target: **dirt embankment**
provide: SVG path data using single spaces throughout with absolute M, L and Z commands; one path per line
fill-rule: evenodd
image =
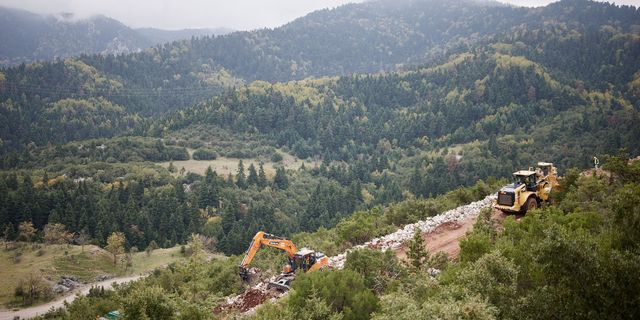
M 213 311 L 215 314 L 228 313 L 226 312 L 237 311 L 243 313 L 249 312 L 255 309 L 255 308 L 268 300 L 274 300 L 283 296 L 287 293 L 273 289 L 268 289 L 268 280 L 252 287 L 247 290 L 243 293 L 237 296 L 227 298 L 227 300 L 225 304 L 215 308 Z
M 473 230 L 473 226 L 476 222 L 477 216 L 471 216 L 461 221 L 448 222 L 438 226 L 432 231 L 423 233 L 423 245 L 431 255 L 438 252 L 445 252 L 448 256 L 450 260 L 454 260 L 458 257 L 460 250 L 460 240 L 469 232 Z M 492 213 L 491 219 L 495 221 L 498 225 L 509 216 L 513 216 L 516 220 L 520 220 L 524 216 L 521 214 L 506 214 L 499 210 L 494 209 Z M 396 252 L 399 259 L 403 260 L 407 258 L 407 245 L 403 244 Z
M 475 222 L 475 218 L 470 218 L 461 222 L 450 222 L 440 225 L 433 231 L 423 234 L 423 245 L 431 255 L 438 252 L 444 252 L 448 255 L 450 259 L 456 259 L 460 251 L 459 240 L 469 231 L 471 231 Z M 408 247 L 404 245 L 395 252 L 399 259 L 404 260 L 407 258 Z

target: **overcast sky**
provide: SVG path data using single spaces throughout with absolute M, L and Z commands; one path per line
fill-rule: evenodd
M 346 3 L 357 2 L 364 2 L 362 0 L 187 0 L 0 0 L 0 6 L 19 8 L 39 13 L 49 13 L 70 12 L 82 17 L 86 17 L 97 14 L 102 14 L 118 20 L 132 27 L 152 27 L 168 29 L 195 28 L 204 27 L 226 27 L 238 30 L 246 30 L 264 27 L 276 27 L 318 9 L 335 7 Z M 554 1 L 548 0 L 501 0 L 505 2 L 518 5 L 533 6 L 545 5 Z M 640 6 L 640 0 L 616 0 L 615 3 Z

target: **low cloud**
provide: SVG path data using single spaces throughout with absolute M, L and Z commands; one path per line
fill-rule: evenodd
M 77 19 L 99 14 L 111 17 L 133 27 L 154 27 L 168 29 L 174 29 L 208 27 L 227 27 L 240 30 L 247 30 L 266 27 L 276 27 L 313 11 L 324 8 L 330 8 L 353 2 L 363 2 L 364 0 L 238 0 L 230 1 L 202 0 L 90 0 L 1 0 L 0 5 L 22 9 L 43 14 L 53 14 L 63 12 L 72 12 Z M 502 2 L 526 6 L 543 6 L 553 1 L 545 0 L 503 0 Z M 623 0 L 614 2 L 621 4 L 630 4 L 640 6 L 640 0 Z

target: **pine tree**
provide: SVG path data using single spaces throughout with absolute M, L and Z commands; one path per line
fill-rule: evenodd
M 414 167 L 413 173 L 412 174 L 409 180 L 409 189 L 414 195 L 418 196 L 423 194 L 423 179 L 421 171 L 420 173 L 420 169 L 421 167 L 420 162 L 418 162 Z
M 257 185 L 260 189 L 265 188 L 268 184 L 268 182 L 264 168 L 262 163 L 259 164 L 258 178 Z
M 7 243 L 15 238 L 15 230 L 12 224 L 10 223 L 5 223 L 2 228 L 3 239 L 5 243 L 5 250 L 9 244 Z
M 43 175 L 42 181 L 43 185 L 43 186 L 46 190 L 48 188 L 48 184 L 49 178 L 47 172 L 45 171 Z
M 241 159 L 238 164 L 238 166 L 236 178 L 236 184 L 239 188 L 244 189 L 248 188 L 247 187 L 247 183 L 246 178 L 243 161 Z
M 248 169 L 249 172 L 247 180 L 247 183 L 249 186 L 258 184 L 258 175 L 256 171 L 255 167 L 253 163 L 251 163 Z
M 226 186 L 229 187 L 233 187 L 235 184 L 233 177 L 233 174 L 230 172 L 227 177 L 226 182 Z
M 288 178 L 286 175 L 285 169 L 282 167 L 278 167 L 276 170 L 276 174 L 274 178 L 274 184 L 276 188 L 281 189 L 283 190 L 288 188 L 289 184 Z
M 219 203 L 219 188 L 217 174 L 216 172 L 212 170 L 209 165 L 205 173 L 205 177 L 204 181 L 200 184 L 197 190 L 197 202 L 199 208 L 214 207 L 218 207 Z M 184 198 L 181 198 L 181 203 L 184 202 Z
M 408 246 L 409 250 L 407 254 L 410 260 L 412 266 L 416 268 L 416 269 L 420 269 L 423 265 L 425 260 L 428 259 L 428 253 L 425 248 L 423 244 L 423 240 L 422 235 L 420 229 L 416 229 L 413 238 L 409 242 Z

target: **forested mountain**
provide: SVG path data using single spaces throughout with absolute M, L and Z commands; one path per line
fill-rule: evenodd
M 430 0 L 416 1 L 379 0 L 314 12 L 281 27 L 176 41 L 124 55 L 83 55 L 68 59 L 19 65 L 0 70 L 0 234 L 6 241 L 43 240 L 45 227 L 55 224 L 98 245 L 106 245 L 109 236 L 121 232 L 126 250 L 172 246 L 191 240 L 228 255 L 241 253 L 259 229 L 288 237 L 331 255 L 397 228 L 494 192 L 512 172 L 545 160 L 553 162 L 565 178 L 553 194 L 558 204 L 531 212 L 518 223 L 508 218 L 497 231 L 489 216 L 482 217 L 462 244 L 459 260 L 450 265 L 441 255 L 406 268 L 392 256 L 365 251 L 348 257 L 346 269 L 301 278 L 287 301 L 261 309 L 256 318 L 299 319 L 308 305 L 319 318 L 416 319 L 426 314 L 438 318 L 462 318 L 471 312 L 481 318 L 635 318 L 639 268 L 637 243 L 639 163 L 629 159 L 640 155 L 640 12 L 637 8 L 583 0 L 565 0 L 539 8 L 516 8 L 491 2 Z M 58 313 L 61 318 L 84 318 L 119 309 L 133 319 L 151 311 L 132 306 L 141 299 L 161 302 L 169 315 L 206 320 L 223 297 L 243 289 L 237 277 L 237 258 L 204 262 L 195 254 L 186 265 L 173 265 L 117 293 L 96 292 Z M 341 283 L 341 298 L 352 289 L 365 298 L 361 304 L 335 306 L 330 284 Z M 576 168 L 590 167 L 594 156 L 604 160 L 606 173 L 582 178 Z M 427 274 L 427 265 L 445 271 L 442 275 Z M 206 164 L 198 174 L 188 166 Z
M 133 54 L 115 56 L 87 55 L 72 59 L 7 68 L 0 72 L 0 129 L 3 202 L 0 220 L 11 231 L 29 219 L 40 229 L 49 221 L 62 222 L 75 232 L 86 231 L 101 244 L 110 231 L 125 231 L 130 245 L 145 246 L 154 240 L 165 246 L 184 241 L 190 232 L 202 232 L 214 238 L 225 253 L 235 253 L 257 229 L 272 229 L 285 234 L 334 226 L 355 210 L 401 200 L 405 195 L 428 197 L 473 184 L 480 179 L 508 176 L 514 169 L 526 167 L 539 160 L 551 160 L 561 168 L 587 166 L 595 155 L 612 154 L 625 147 L 633 155 L 640 153 L 640 63 L 639 10 L 596 2 L 567 0 L 534 10 L 468 2 L 427 1 L 378 1 L 317 12 L 279 28 L 170 43 Z M 156 167 L 151 162 L 189 159 L 188 147 L 211 158 L 230 147 L 210 143 L 222 136 L 289 152 L 301 159 L 317 159 L 319 166 L 294 172 L 279 169 L 275 177 L 259 182 L 255 166 L 250 180 L 243 170 L 224 178 L 210 171 L 204 176 Z M 255 81 L 243 85 L 242 79 L 293 79 L 310 75 L 337 75 L 359 71 L 392 70 L 403 63 L 401 70 L 279 82 Z M 87 221 L 86 203 L 97 203 L 91 210 L 101 227 L 97 228 Z M 390 54 L 376 54 L 376 41 L 387 44 Z M 299 74 L 290 67 L 296 60 L 305 66 Z M 214 128 L 223 134 L 210 135 L 202 128 Z M 236 151 L 241 159 L 255 156 Z
M 236 33 L 213 39 L 203 39 L 198 42 L 212 58 L 236 75 L 248 80 L 274 80 L 283 81 L 311 76 L 344 75 L 401 69 L 407 65 L 423 63 L 447 56 L 453 51 L 466 50 L 481 42 L 491 41 L 492 36 L 517 34 L 517 29 L 541 29 L 550 22 L 558 22 L 578 31 L 594 30 L 608 24 L 615 24 L 623 32 L 630 32 L 638 20 L 638 13 L 636 8 L 623 8 L 578 0 L 561 1 L 542 8 L 533 9 L 504 6 L 491 2 L 457 0 L 453 1 L 425 0 L 393 1 L 383 0 L 347 5 L 331 10 L 317 11 L 274 30 L 264 30 Z
M 499 51 L 508 51 L 513 56 L 522 56 L 542 66 L 556 78 L 568 84 L 579 82 L 589 89 L 591 85 L 603 90 L 611 83 L 619 91 L 630 92 L 638 88 L 634 75 L 637 70 L 637 22 L 640 18 L 638 8 L 578 0 L 566 0 L 540 8 L 518 8 L 478 2 L 425 0 L 421 1 L 392 1 L 380 0 L 315 12 L 281 27 L 171 43 L 128 55 L 116 56 L 89 55 L 67 60 L 9 68 L 0 72 L 0 89 L 3 148 L 20 148 L 29 142 L 43 143 L 69 141 L 65 133 L 56 132 L 65 126 L 47 117 L 47 109 L 62 99 L 84 100 L 90 97 L 103 97 L 133 118 L 155 116 L 165 111 L 193 105 L 243 80 L 286 80 L 325 75 L 329 76 L 385 70 L 411 70 L 413 65 L 435 66 L 446 62 L 456 55 L 492 46 Z M 127 126 L 106 130 L 107 136 L 125 131 Z M 76 138 L 92 138 L 103 134 L 95 133 Z
M 8 175 L 5 184 L 11 198 L 5 211 L 15 213 L 4 221 L 14 226 L 28 216 L 41 228 L 52 216 L 78 231 L 88 227 L 80 209 L 87 196 L 100 201 L 102 231 L 90 230 L 91 235 L 102 241 L 108 231 L 134 232 L 109 212 L 124 216 L 136 210 L 135 224 L 146 236 L 134 241 L 141 246 L 155 239 L 169 245 L 184 240 L 197 217 L 196 209 L 214 208 L 220 230 L 211 231 L 225 252 L 234 254 L 251 233 L 263 228 L 292 232 L 332 226 L 355 209 L 401 200 L 404 191 L 426 197 L 475 183 L 479 179 L 508 176 L 515 168 L 526 167 L 539 160 L 552 161 L 562 168 L 587 166 L 594 156 L 616 153 L 621 147 L 634 154 L 640 153 L 638 74 L 640 67 L 640 40 L 627 25 L 608 24 L 612 19 L 599 18 L 603 26 L 586 28 L 582 23 L 550 20 L 538 27 L 517 26 L 512 33 L 495 36 L 491 41 L 477 44 L 470 50 L 453 53 L 446 59 L 416 67 L 407 71 L 304 80 L 272 84 L 261 80 L 231 88 L 209 101 L 152 119 L 132 114 L 123 105 L 117 105 L 104 98 L 67 98 L 45 105 L 44 124 L 32 122 L 35 138 L 62 141 L 106 137 L 124 132 L 139 136 L 47 146 L 30 145 L 19 152 L 4 152 L 1 166 L 20 169 L 18 177 Z M 163 170 L 156 172 L 140 161 L 186 160 L 189 156 L 183 147 L 199 148 L 196 140 L 216 139 L 199 131 L 209 125 L 232 135 L 242 135 L 288 151 L 301 158 L 315 158 L 322 162 L 320 166 L 293 176 L 294 190 L 271 192 L 248 188 L 239 176 L 219 180 L 211 173 L 207 179 L 191 175 L 170 176 Z M 118 92 L 125 84 L 102 75 L 85 61 L 140 63 L 145 53 L 115 58 L 85 57 L 53 64 L 6 70 L 8 87 L 15 77 L 27 74 L 47 85 L 45 70 L 54 65 L 76 74 L 83 70 L 85 77 L 74 80 L 89 92 Z M 566 11 L 599 17 L 599 11 L 610 9 L 637 16 L 637 11 L 588 2 L 562 2 Z M 41 178 L 43 172 L 64 177 L 60 183 L 53 181 L 49 188 L 29 189 L 32 174 Z M 21 115 L 20 99 L 28 101 L 42 98 L 22 96 L 4 104 L 9 114 Z M 4 135 L 21 133 L 11 129 L 20 119 L 8 120 Z M 178 196 L 181 183 L 193 186 L 193 193 Z M 35 197 L 34 206 L 20 209 L 25 197 Z M 188 140 L 175 139 L 177 131 L 193 132 Z M 171 237 L 171 219 L 184 221 Z M 148 60 L 148 82 L 160 79 L 152 77 L 153 60 Z M 149 195 L 134 195 L 136 188 L 149 188 Z M 93 179 L 78 186 L 67 179 Z M 597 11 L 584 14 L 584 4 Z M 62 203 L 72 203 L 72 208 L 61 209 Z M 160 222 L 165 233 L 155 234 Z M 232 205 L 221 208 L 217 199 Z M 117 203 L 113 203 L 117 189 L 120 195 Z M 32 76 L 37 69 L 44 77 Z M 104 96 L 118 100 L 118 94 Z M 209 151 L 221 153 L 214 145 Z M 100 189 L 104 183 L 111 191 Z
M 166 30 L 150 28 L 133 29 L 111 18 L 99 15 L 86 18 L 79 18 L 70 13 L 62 13 L 54 15 L 41 15 L 22 10 L 0 7 L 0 66 L 8 66 L 31 62 L 65 58 L 85 54 L 124 54 L 138 51 L 154 45 L 184 39 L 188 39 L 194 36 L 217 35 L 232 31 L 224 28 L 216 29 L 198 29 Z
M 74 56 L 82 54 L 100 53 L 115 54 L 134 52 L 153 44 L 130 28 L 115 20 L 102 16 L 97 16 L 85 19 L 76 19 L 72 13 L 63 13 L 56 15 L 43 16 L 26 11 L 16 9 L 0 8 L 0 40 L 3 44 L 0 50 L 0 65 L 9 65 Z

